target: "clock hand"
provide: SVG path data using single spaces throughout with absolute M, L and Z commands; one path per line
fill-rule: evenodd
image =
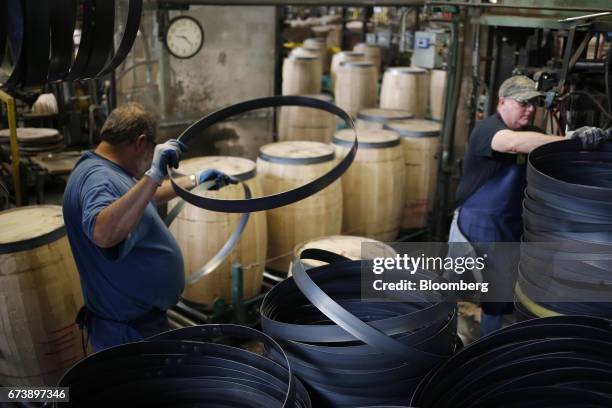
M 183 35 L 180 35 L 177 37 L 182 38 L 189 43 L 190 46 L 193 46 L 193 44 L 187 37 Z

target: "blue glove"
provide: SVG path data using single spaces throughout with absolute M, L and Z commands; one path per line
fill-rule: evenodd
M 200 171 L 197 176 L 198 184 L 214 180 L 215 184 L 208 190 L 217 190 L 229 184 L 236 184 L 239 180 L 213 168 Z
M 170 165 L 174 168 L 177 168 L 182 154 L 186 150 L 186 146 L 181 142 L 175 139 L 170 139 L 164 143 L 156 146 L 154 151 L 151 168 L 144 174 L 149 177 L 159 186 L 163 180 L 167 175 L 167 166 Z
M 602 142 L 611 138 L 610 130 L 607 131 L 596 127 L 583 126 L 576 130 L 571 134 L 570 139 L 578 139 L 581 141 L 583 149 L 588 150 L 594 150 L 598 148 Z

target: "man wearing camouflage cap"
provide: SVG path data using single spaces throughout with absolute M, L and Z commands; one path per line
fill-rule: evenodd
M 564 140 L 563 137 L 548 135 L 530 124 L 535 108 L 536 99 L 544 95 L 536 89 L 535 82 L 526 76 L 513 76 L 503 82 L 499 90 L 499 99 L 496 113 L 480 121 L 471 133 L 463 164 L 463 173 L 456 195 L 457 208 L 449 234 L 449 242 L 470 242 L 475 247 L 474 243 L 509 242 L 519 242 L 523 231 L 522 216 L 522 203 L 526 180 L 525 154 L 544 144 Z M 500 328 L 503 321 L 503 314 L 512 312 L 512 303 L 493 303 L 481 302 L 481 336 Z M 581 139 L 584 149 L 595 149 L 608 135 L 601 128 L 583 127 L 574 132 L 571 137 Z M 517 265 L 508 258 L 491 267 L 496 276 L 485 276 L 488 280 L 505 278 L 504 282 L 511 282 L 511 278 Z

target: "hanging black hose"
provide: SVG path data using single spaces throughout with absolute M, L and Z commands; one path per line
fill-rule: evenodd
M 583 316 L 558 316 L 531 320 L 512 325 L 483 338 L 463 349 L 437 368 L 419 385 L 412 400 L 412 406 L 420 408 L 533 407 L 612 407 L 612 328 L 610 320 Z
M 70 403 L 58 403 L 56 407 L 144 407 L 203 408 L 207 407 L 266 408 L 278 407 L 289 408 L 311 408 L 310 400 L 305 388 L 293 375 L 284 352 L 276 342 L 266 335 L 256 330 L 236 325 L 211 324 L 184 328 L 160 334 L 141 342 L 125 344 L 96 353 L 78 363 L 67 372 L 57 386 L 70 387 Z M 274 360 L 243 349 L 213 342 L 220 337 L 225 337 L 263 343 L 266 349 L 279 358 Z
M 612 144 L 606 142 L 598 151 L 582 151 L 579 142 L 574 140 L 552 143 L 539 147 L 530 154 L 527 173 L 528 186 L 525 194 L 523 218 L 524 222 L 524 243 L 522 247 L 517 288 L 517 295 L 527 300 L 523 304 L 534 303 L 553 313 L 591 315 L 612 318 Z
M 413 390 L 426 373 L 449 357 L 455 351 L 456 337 L 456 304 L 446 301 L 442 294 L 429 292 L 410 292 L 400 301 L 363 302 L 361 298 L 361 261 L 353 261 L 321 250 L 307 249 L 301 253 L 301 259 L 315 259 L 333 263 L 304 271 L 301 261 L 294 261 L 293 276 L 277 285 L 269 291 L 262 303 L 261 318 L 263 331 L 278 341 L 286 352 L 296 375 L 310 388 L 314 406 L 353 407 L 379 405 L 407 405 Z M 426 272 L 419 272 L 406 278 L 438 280 L 436 275 Z

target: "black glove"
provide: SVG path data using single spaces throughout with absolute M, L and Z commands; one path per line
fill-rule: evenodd
M 576 130 L 571 134 L 570 139 L 578 139 L 581 141 L 583 149 L 588 150 L 593 150 L 598 149 L 602 141 L 609 140 L 612 138 L 612 129 L 604 130 L 600 128 L 587 126 L 583 126 Z

